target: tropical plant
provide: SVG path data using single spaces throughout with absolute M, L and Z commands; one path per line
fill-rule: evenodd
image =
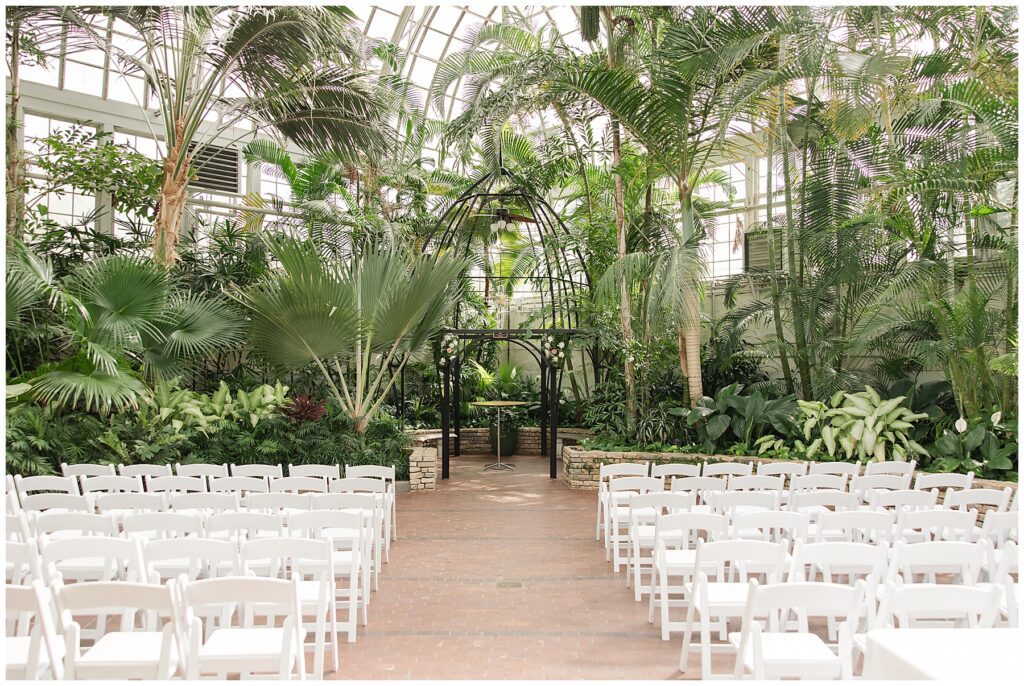
M 698 400 L 696 407 L 676 407 L 668 411 L 686 419 L 687 426 L 694 428 L 698 432 L 704 452 L 713 453 L 724 445 L 723 440 L 731 438 L 741 453 L 745 453 L 754 447 L 765 432 L 772 428 L 786 435 L 791 435 L 797 429 L 793 419 L 797 409 L 793 397 L 789 396 L 768 400 L 758 391 L 745 396 L 741 394 L 743 388 L 742 384 L 734 383 L 720 390 L 713 398 L 706 396 Z
M 232 134 L 234 128 L 250 120 L 260 129 L 271 127 L 310 151 L 332 151 L 355 158 L 361 151 L 384 147 L 382 119 L 387 109 L 370 82 L 366 81 L 354 53 L 349 26 L 355 15 L 345 7 L 282 6 L 266 7 L 248 6 L 137 6 L 100 8 L 89 12 L 97 21 L 78 21 L 74 27 L 87 35 L 127 73 L 142 74 L 151 90 L 163 131 L 154 137 L 161 141 L 163 179 L 154 231 L 154 259 L 167 266 L 176 260 L 180 221 L 185 210 L 187 184 L 215 140 Z M 125 21 L 142 47 L 133 53 L 106 39 L 109 18 Z
M 929 470 L 943 472 L 974 472 L 985 478 L 1005 478 L 1007 472 L 1017 470 L 1018 445 L 1015 419 L 1003 424 L 998 414 L 990 418 L 981 418 L 970 423 L 964 430 L 955 432 L 946 429 L 929 449 L 930 459 L 925 467 Z
M 255 351 L 276 366 L 295 369 L 315 363 L 335 403 L 353 419 L 357 433 L 362 434 L 381 407 L 412 356 L 423 347 L 439 329 L 458 294 L 455 284 L 466 263 L 451 255 L 413 255 L 397 250 L 370 249 L 345 261 L 323 258 L 312 244 L 285 237 L 268 237 L 269 250 L 282 267 L 251 289 L 234 291 L 232 295 L 249 310 L 251 321 L 249 337 Z
M 315 421 L 323 418 L 327 413 L 327 407 L 323 402 L 306 394 L 298 394 L 287 404 L 283 408 L 283 413 L 290 418 L 296 421 Z
M 135 408 L 148 391 L 146 382 L 179 376 L 216 351 L 241 341 L 242 320 L 230 303 L 216 297 L 200 297 L 176 290 L 166 270 L 142 258 L 118 255 L 104 257 L 77 267 L 63 280 L 57 279 L 50 260 L 19 247 L 8 260 L 6 331 L 51 347 L 51 357 L 35 370 L 19 369 L 17 380 L 31 385 L 30 397 L 55 406 L 102 410 Z M 35 321 L 43 316 L 49 325 L 41 331 Z

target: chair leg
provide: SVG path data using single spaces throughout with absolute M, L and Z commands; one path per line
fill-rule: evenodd
M 706 612 L 701 612 L 701 667 L 702 679 L 712 679 L 711 663 L 710 620 Z M 723 624 L 726 620 L 722 618 Z
M 652 560 L 651 583 L 651 589 L 649 597 L 648 610 L 648 622 L 653 624 L 654 620 L 654 615 L 655 597 L 657 594 L 657 590 L 660 589 L 660 584 L 656 585 L 655 578 L 656 573 L 660 578 L 659 570 Z
M 661 618 L 661 632 L 662 640 L 666 641 L 670 640 L 669 622 L 669 601 L 668 578 L 668 569 L 662 569 L 660 576 L 660 599 L 659 599 Z
M 316 644 L 314 650 L 314 662 L 313 669 L 314 675 L 317 680 L 322 680 L 324 675 L 325 645 L 326 645 L 325 628 L 325 623 L 326 615 L 325 608 L 318 606 L 315 633 Z M 300 660 L 304 663 L 304 654 L 300 654 Z
M 686 673 L 688 666 L 690 643 L 692 636 L 692 625 L 695 609 L 695 603 L 691 601 L 688 607 L 686 620 L 684 628 L 684 632 L 679 667 L 681 673 Z

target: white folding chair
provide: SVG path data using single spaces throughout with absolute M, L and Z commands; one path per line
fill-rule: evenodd
M 387 563 L 391 539 L 397 540 L 397 512 L 396 487 L 396 471 L 394 466 L 365 465 L 346 466 L 345 477 L 362 478 L 376 478 L 384 480 L 387 485 L 386 494 L 388 502 L 388 508 L 385 514 L 384 526 L 385 530 L 385 542 L 384 559 Z
M 951 509 L 977 509 L 977 506 L 994 508 L 998 512 L 1003 512 L 1008 510 L 1012 492 L 1010 486 L 1003 489 L 992 489 L 978 488 L 966 489 L 961 491 L 947 492 L 944 502 L 944 506 Z
M 105 581 L 112 580 L 145 581 L 145 568 L 138 540 L 129 538 L 98 536 L 52 539 L 44 535 L 39 538 L 42 572 L 49 582 L 59 578 L 63 581 Z
M 207 482 L 204 476 L 178 476 L 145 477 L 145 490 L 148 492 L 178 494 L 189 493 L 207 493 Z
M 34 476 L 24 477 L 15 474 L 13 480 L 16 493 L 23 509 L 29 509 L 24 506 L 26 496 L 49 493 L 56 494 L 81 495 L 77 477 L 49 476 Z
M 972 532 L 972 540 L 985 539 L 989 541 L 991 549 L 990 558 L 983 566 L 983 570 L 991 581 L 1002 560 L 1009 543 L 1016 543 L 1019 538 L 1019 515 L 1016 511 L 1000 512 L 991 509 L 986 514 L 981 528 Z M 1016 557 L 1011 557 L 1010 572 L 1017 573 L 1019 565 Z
M 281 538 L 284 534 L 281 515 L 243 511 L 210 514 L 205 521 L 205 535 L 210 538 L 247 540 L 259 538 Z
M 908 543 L 941 540 L 963 541 L 968 542 L 972 541 L 978 512 L 974 510 L 966 511 L 941 509 L 904 510 L 898 512 L 895 533 L 896 537 Z
M 948 473 L 923 473 L 918 475 L 914 482 L 914 489 L 923 490 L 941 489 L 947 494 L 952 491 L 959 490 L 963 490 L 972 488 L 973 480 L 975 475 L 972 471 L 966 474 Z
M 198 514 L 205 516 L 218 513 L 238 511 L 241 506 L 238 494 L 231 491 L 215 493 L 190 493 L 174 494 L 170 496 L 169 509 L 176 512 Z
M 374 589 L 378 586 L 381 563 L 386 559 L 385 538 L 387 532 L 385 525 L 389 511 L 387 494 L 388 490 L 388 485 L 383 479 L 370 477 L 346 477 L 334 480 L 330 484 L 330 493 L 346 493 L 370 495 L 374 497 L 378 514 L 375 521 L 373 554 L 372 563 L 373 567 Z
M 833 512 L 853 511 L 859 509 L 856 495 L 836 490 L 814 490 L 810 491 L 791 491 L 787 510 L 807 514 L 812 521 L 807 537 L 817 539 L 817 523 L 820 516 Z M 833 478 L 829 475 L 812 475 L 813 477 L 822 476 Z
M 119 532 L 116 520 L 110 515 L 79 512 L 61 512 L 45 511 L 30 513 L 29 522 L 29 528 L 34 537 L 45 535 L 52 539 L 78 537 L 90 535 L 105 536 L 118 536 Z
M 149 540 L 156 539 L 190 537 L 198 537 L 203 535 L 203 518 L 198 515 L 175 512 L 153 512 L 149 513 L 138 513 L 125 516 L 123 523 L 123 531 L 126 536 L 138 538 L 144 542 Z
M 812 462 L 809 466 L 808 475 L 844 475 L 851 479 L 861 476 L 861 467 L 859 463 L 853 462 Z
M 885 474 L 876 474 L 852 478 L 849 487 L 849 491 L 857 495 L 859 503 L 868 504 L 868 499 L 872 491 L 883 490 L 905 490 L 910 488 L 911 475 Z
M 361 608 L 362 614 L 362 625 L 366 625 L 370 589 L 365 578 L 360 582 L 367 532 L 364 525 L 365 519 L 360 513 L 344 512 L 332 510 L 313 510 L 290 515 L 288 522 L 289 532 L 306 538 L 331 541 L 332 550 L 331 557 L 336 582 L 332 611 L 334 615 L 343 607 L 347 612 L 346 620 L 339 628 L 348 633 L 348 642 L 355 642 Z
M 15 513 L 10 513 L 5 515 L 5 540 L 25 542 L 31 538 L 32 534 L 29 528 L 28 519 L 25 512 L 20 510 Z
M 271 465 L 265 464 L 248 464 L 242 465 L 230 464 L 230 475 L 233 477 L 254 477 L 266 479 L 279 478 L 284 477 L 282 464 Z
M 40 580 L 44 577 L 41 572 L 39 561 L 39 554 L 35 540 L 23 541 L 17 541 L 7 540 L 5 544 L 5 580 L 7 584 L 16 585 L 28 585 L 35 580 Z
M 782 493 L 785 485 L 785 478 L 781 476 L 757 475 L 749 476 L 737 476 L 729 478 L 727 490 L 734 491 L 770 491 Z
M 909 477 L 913 477 L 917 464 L 916 460 L 904 462 L 896 461 L 869 462 L 865 465 L 864 472 L 864 476 L 883 475 L 900 475 Z
M 192 581 L 202 578 L 209 578 L 223 576 L 236 576 L 242 574 L 237 541 L 196 537 L 154 538 L 144 543 L 144 556 L 147 567 L 147 578 L 154 582 L 176 579 L 182 575 Z
M 167 499 L 164 493 L 111 493 L 97 495 L 97 508 L 100 513 L 110 515 L 119 521 L 129 515 L 147 512 L 160 512 L 167 509 Z
M 87 463 L 75 464 L 61 463 L 61 472 L 64 477 L 70 477 L 79 478 L 85 476 L 115 476 L 116 474 L 113 464 L 85 464 Z
M 13 585 L 8 583 L 5 588 L 5 611 L 8 618 L 3 651 L 7 680 L 64 679 L 64 643 L 55 628 L 50 594 L 41 581 L 37 580 L 27 585 Z
M 650 576 L 653 565 L 653 554 L 656 532 L 656 519 L 663 515 L 689 511 L 696 504 L 696 492 L 656 492 L 643 495 L 636 495 L 629 500 L 628 533 L 628 543 L 629 555 L 627 559 L 626 579 L 627 587 L 634 586 L 634 599 L 638 602 L 642 600 L 642 594 L 650 592 L 650 584 L 644 585 L 642 581 L 645 572 Z
M 868 543 L 875 541 L 890 541 L 893 535 L 896 517 L 894 512 L 886 510 L 871 511 L 866 510 L 843 511 L 827 512 L 820 514 L 815 524 L 815 542 L 838 541 Z
M 610 499 L 606 509 L 610 517 L 609 525 L 610 529 L 610 549 L 606 551 L 606 560 L 611 559 L 614 571 L 618 573 L 625 556 L 628 556 L 628 531 L 623 535 L 622 527 L 628 524 L 630 508 L 629 503 L 633 497 L 653 492 L 662 492 L 663 484 L 662 480 L 654 477 L 618 477 L 609 483 Z M 627 548 L 625 555 L 623 555 L 623 545 Z
M 689 512 L 659 516 L 655 523 L 655 538 L 651 593 L 649 599 L 648 622 L 653 624 L 656 604 L 659 608 L 662 641 L 668 641 L 672 631 L 681 631 L 686 627 L 682 621 L 670 621 L 670 607 L 678 607 L 689 601 L 686 585 L 671 585 L 672 577 L 680 577 L 685 582 L 692 580 L 696 556 L 695 541 L 701 539 L 708 541 L 727 539 L 729 532 L 729 520 L 727 516 L 702 512 Z M 673 599 L 673 594 L 682 595 L 681 599 Z
M 1007 625 L 1011 628 L 1017 628 L 1020 622 L 1019 611 L 1019 565 L 1018 548 L 1015 542 L 1011 540 L 1006 542 L 1003 548 L 999 550 L 1001 557 L 995 557 L 991 554 L 995 551 L 990 550 L 990 562 L 991 566 L 989 571 L 990 583 L 1001 588 L 1003 592 L 999 609 L 1000 615 L 1006 618 Z M 1017 575 L 1017 579 L 1014 578 L 1013 574 Z
M 650 476 L 661 479 L 663 483 L 663 490 L 671 490 L 672 484 L 676 478 L 693 477 L 700 477 L 701 465 L 697 464 L 669 463 L 664 464 L 653 464 L 650 468 Z
M 21 507 L 24 512 L 41 511 L 81 512 L 90 513 L 95 511 L 92 499 L 88 496 L 63 493 L 38 493 L 21 497 Z
M 211 477 L 209 481 L 209 491 L 212 493 L 221 493 L 225 492 L 236 493 L 242 496 L 249 493 L 264 493 L 269 492 L 269 487 L 268 478 L 264 477 L 246 476 L 231 476 L 227 477 Z
M 791 678 L 812 679 L 853 679 L 853 631 L 860 616 L 865 594 L 863 581 L 852 586 L 820 582 L 802 582 L 759 585 L 756 579 L 750 579 L 748 586 L 747 600 L 743 615 L 741 632 L 729 633 L 729 642 L 737 651 L 733 677 L 741 680 L 747 671 L 758 680 Z M 816 617 L 843 618 L 838 633 L 838 643 L 835 653 L 826 642 L 807 630 L 807 618 Z M 792 613 L 799 617 L 798 632 L 786 632 Z M 762 625 L 761 617 L 767 617 L 766 627 Z
M 325 650 L 329 641 L 331 648 L 332 668 L 335 673 L 338 669 L 338 639 L 337 614 L 333 607 L 336 594 L 336 582 L 333 564 L 333 546 L 331 541 L 302 538 L 285 538 L 276 540 L 268 539 L 246 541 L 242 546 L 241 555 L 244 570 L 250 570 L 252 562 L 260 562 L 260 567 L 269 569 L 272 577 L 287 578 L 291 575 L 298 576 L 298 592 L 301 617 L 313 616 L 313 623 L 303 625 L 303 635 L 308 628 L 313 630 L 314 665 L 312 679 L 323 679 Z M 330 621 L 330 637 L 327 636 L 327 625 Z
M 741 617 L 745 614 L 751 575 L 765 573 L 767 583 L 777 583 L 783 576 L 788 543 L 732 540 L 706 542 L 698 540 L 692 582 L 684 582 L 685 593 L 688 599 L 687 615 L 679 666 L 681 672 L 687 673 L 691 637 L 696 616 L 699 622 L 702 679 L 714 678 L 711 668 L 711 618 L 718 618 L 720 639 L 727 640 L 727 619 Z
M 360 570 L 362 587 L 369 589 L 372 585 L 372 564 L 375 539 L 374 532 L 379 530 L 381 513 L 377 500 L 373 494 L 359 493 L 331 493 L 312 496 L 312 510 L 328 510 L 344 512 L 359 515 L 363 522 L 363 547 L 361 551 L 361 561 Z M 363 599 L 367 605 L 371 597 L 367 593 Z
M 711 511 L 708 502 L 709 495 L 727 490 L 728 477 L 700 477 L 677 477 L 672 480 L 671 492 L 692 492 L 696 494 L 698 504 L 693 507 L 697 511 Z
M 175 471 L 176 475 L 184 477 L 195 477 L 203 479 L 204 483 L 208 485 L 211 478 L 216 477 L 225 477 L 230 476 L 227 465 L 221 464 L 211 464 L 199 463 L 181 464 L 175 463 Z
M 275 478 L 270 480 L 270 492 L 275 493 L 327 493 L 328 487 L 327 481 L 321 478 L 314 477 L 292 476 L 287 477 Z
M 894 626 L 901 628 L 927 628 L 937 626 L 956 626 L 974 628 L 988 628 L 993 626 L 998 609 L 1002 591 L 997 585 L 976 586 L 949 584 L 900 584 L 889 582 L 883 587 L 875 628 Z
M 80 477 L 81 492 L 86 495 L 93 493 L 142 493 L 144 489 L 141 477 L 119 476 L 86 476 Z
M 908 511 L 929 510 L 936 508 L 938 495 L 937 491 L 922 491 L 911 489 L 902 489 L 898 490 L 871 490 L 866 495 L 867 505 L 873 510 L 890 510 L 899 513 Z
M 789 490 L 790 496 L 795 493 L 804 493 L 820 491 L 835 491 L 844 492 L 847 490 L 848 478 L 847 474 L 808 474 L 810 475 L 795 476 L 791 477 Z
M 703 462 L 701 475 L 713 477 L 718 476 L 749 476 L 753 474 L 753 462 L 744 463 L 738 462 L 727 462 L 713 463 Z
M 608 486 L 610 480 L 622 476 L 648 476 L 648 462 L 638 464 L 629 463 L 617 464 L 600 464 L 599 471 L 596 527 L 595 540 L 601 541 L 604 532 L 604 543 L 606 550 L 610 545 L 607 527 L 609 520 L 606 510 L 610 497 Z
M 120 476 L 137 477 L 144 477 L 169 476 L 173 475 L 171 465 L 160 465 L 142 463 L 138 464 L 128 465 L 118 464 L 118 472 Z
M 788 582 L 817 581 L 852 585 L 859 581 L 865 584 L 865 601 L 863 609 L 868 627 L 874 624 L 876 592 L 884 582 L 889 556 L 889 545 L 885 540 L 874 544 L 837 541 L 833 542 L 809 543 L 795 542 L 788 574 Z M 835 641 L 838 627 L 835 617 L 829 617 L 827 626 L 830 640 Z
M 246 497 L 246 510 L 252 512 L 261 512 L 286 515 L 299 511 L 306 511 L 312 509 L 312 493 L 301 493 L 269 492 L 271 493 L 252 493 Z
M 779 509 L 780 505 L 779 498 L 780 491 L 727 491 L 707 494 L 712 512 L 720 514 L 725 514 L 731 517 L 741 513 L 756 512 Z
M 921 577 L 925 583 L 935 583 L 937 574 L 951 575 L 955 577 L 955 583 L 963 585 L 975 585 L 978 580 L 981 568 L 987 557 L 990 544 L 983 539 L 980 543 L 971 543 L 960 541 L 928 541 L 916 543 L 895 542 L 886 577 L 887 582 L 917 583 L 917 577 Z
M 177 642 L 173 620 L 160 627 L 156 625 L 160 616 L 173 617 L 173 597 L 170 585 L 148 584 L 122 581 L 112 582 L 80 582 L 66 586 L 56 582 L 54 590 L 66 645 L 66 678 L 71 679 L 95 679 L 112 680 L 135 679 L 170 679 L 180 668 L 182 651 Z M 83 630 L 76 617 L 95 615 L 102 619 L 109 610 L 117 610 L 121 618 L 119 630 L 107 632 L 105 624 L 98 627 L 101 634 L 89 648 L 82 647 Z
M 288 476 L 314 477 L 321 478 L 329 481 L 333 479 L 341 478 L 341 467 L 337 464 L 306 464 L 300 465 L 288 464 Z
M 787 541 L 807 541 L 810 522 L 810 516 L 802 513 L 783 510 L 740 513 L 735 515 L 732 519 L 732 537 L 738 539 L 778 542 Z
M 211 674 L 223 680 L 230 674 L 267 676 L 282 679 L 298 678 L 305 679 L 305 663 L 297 576 L 290 580 L 241 576 L 206 579 L 193 582 L 180 578 L 177 622 L 179 641 L 188 645 L 186 678 L 192 680 Z M 216 607 L 224 608 L 217 616 L 220 620 L 204 641 L 204 619 L 198 615 Z M 255 616 L 284 616 L 283 626 L 255 625 Z M 213 622 L 212 615 L 205 622 Z
M 785 462 L 763 463 L 758 464 L 756 470 L 756 475 L 773 476 L 782 476 L 791 478 L 808 475 L 808 463 L 797 461 L 795 462 Z

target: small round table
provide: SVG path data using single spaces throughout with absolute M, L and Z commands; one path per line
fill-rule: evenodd
M 470 403 L 471 405 L 485 408 L 490 407 L 496 408 L 497 414 L 497 462 L 485 465 L 484 469 L 502 469 L 515 470 L 515 463 L 503 463 L 501 460 L 501 409 L 508 407 L 516 407 L 528 404 L 522 401 L 509 401 L 495 400 L 493 401 L 479 401 Z

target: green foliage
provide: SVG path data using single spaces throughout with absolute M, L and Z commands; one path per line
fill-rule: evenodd
M 694 408 L 676 407 L 669 412 L 686 419 L 687 426 L 695 428 L 700 438 L 703 450 L 708 453 L 718 452 L 730 440 L 738 443 L 739 449 L 744 453 L 750 450 L 762 436 L 772 428 L 787 435 L 796 431 L 793 417 L 797 409 L 794 397 L 790 396 L 767 400 L 759 390 L 745 396 L 741 394 L 743 388 L 742 384 L 734 383 L 720 390 L 713 398 L 705 396 L 698 400 Z
M 962 472 L 973 471 L 983 478 L 1005 479 L 1018 469 L 1018 449 L 1016 419 L 1002 424 L 997 414 L 992 418 L 974 419 L 963 432 L 945 430 L 929 449 L 930 459 L 925 466 L 929 471 L 948 472 Z
M 210 395 L 182 389 L 173 390 L 171 384 L 163 383 L 157 385 L 152 396 L 146 399 L 145 411 L 154 413 L 161 422 L 169 423 L 178 431 L 184 428 L 194 428 L 205 433 L 213 433 L 226 424 L 239 423 L 255 428 L 259 422 L 277 412 L 285 404 L 288 388 L 278 383 L 274 386 L 265 384 L 248 391 L 239 388 L 233 395 L 227 383 L 222 380 L 217 391 Z

